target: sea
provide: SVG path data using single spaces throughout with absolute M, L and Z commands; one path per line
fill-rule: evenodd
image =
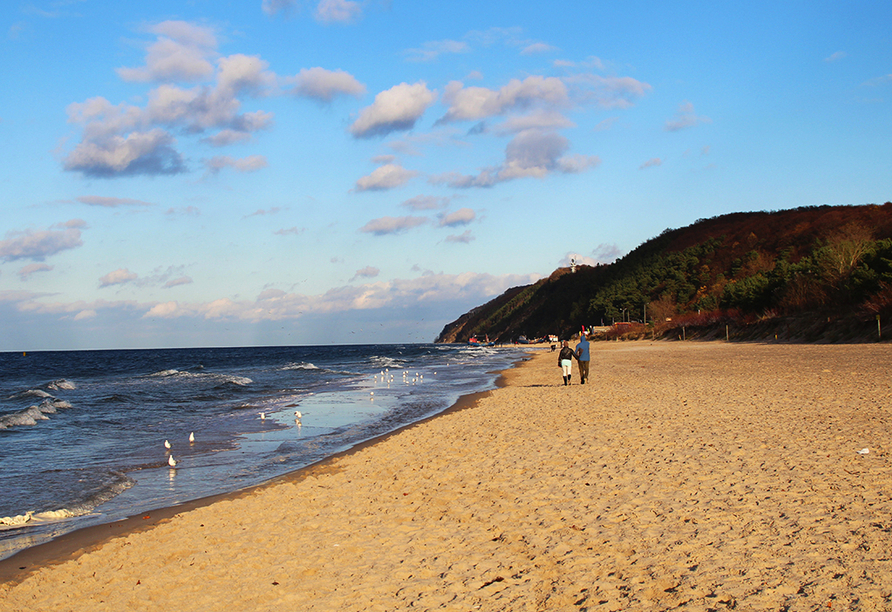
M 0 353 L 0 559 L 76 529 L 109 522 L 212 495 L 239 490 L 307 466 L 353 446 L 445 410 L 462 395 L 494 388 L 498 373 L 524 357 L 522 348 L 435 344 L 386 344 L 277 347 L 70 351 Z

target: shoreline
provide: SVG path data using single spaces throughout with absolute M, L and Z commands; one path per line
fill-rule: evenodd
M 892 391 L 890 346 L 788 345 L 700 343 L 611 343 L 593 346 L 591 383 L 564 387 L 553 354 L 542 352 L 503 374 L 506 385 L 482 394 L 466 406 L 415 424 L 293 478 L 160 520 L 154 527 L 113 538 L 71 560 L 35 569 L 16 584 L 0 584 L 0 596 L 11 610 L 154 610 L 161 606 L 187 612 L 225 607 L 234 612 L 288 609 L 364 611 L 426 609 L 499 611 L 550 610 L 836 610 L 892 611 L 892 491 Z
M 492 391 L 480 391 L 460 396 L 454 404 L 435 414 L 402 426 L 390 432 L 376 436 L 304 467 L 272 478 L 264 482 L 233 491 L 208 496 L 144 512 L 111 522 L 88 526 L 64 533 L 50 540 L 19 551 L 8 557 L 0 560 L 0 584 L 17 584 L 39 569 L 59 564 L 101 547 L 112 539 L 149 530 L 179 514 L 221 502 L 240 498 L 286 482 L 296 482 L 325 472 L 327 465 L 415 426 L 449 413 L 469 408 L 481 397 L 487 396 Z M 527 356 L 516 361 L 510 367 L 498 372 L 494 384 L 497 389 L 506 386 L 506 373 L 520 366 L 531 358 Z

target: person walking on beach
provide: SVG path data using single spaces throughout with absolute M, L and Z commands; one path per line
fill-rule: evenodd
M 562 347 L 559 353 L 558 364 L 562 369 L 564 384 L 565 387 L 570 384 L 572 368 L 572 361 L 577 356 L 570 347 L 568 341 L 564 340 L 562 343 Z
M 590 350 L 590 346 L 584 330 L 580 334 L 580 340 L 576 347 L 576 351 L 575 353 L 577 358 L 581 382 L 581 384 L 585 384 L 589 376 Z

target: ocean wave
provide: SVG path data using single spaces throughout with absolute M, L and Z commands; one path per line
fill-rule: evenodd
M 368 359 L 375 367 L 394 368 L 401 368 L 406 362 L 403 360 L 385 356 L 372 356 Z
M 0 430 L 3 430 L 18 426 L 31 426 L 36 425 L 38 421 L 49 419 L 48 414 L 56 414 L 59 409 L 65 409 L 73 407 L 68 401 L 55 399 L 49 396 L 38 405 L 33 405 L 18 412 L 0 416 Z
M 28 526 L 38 523 L 53 522 L 86 515 L 92 513 L 96 507 L 110 500 L 134 485 L 135 481 L 124 474 L 119 472 L 108 472 L 109 480 L 102 483 L 84 500 L 75 502 L 66 507 L 42 511 L 28 511 L 23 514 L 5 517 L 0 517 L 0 530 Z
M 280 371 L 299 370 L 320 370 L 322 369 L 312 363 L 308 362 L 302 362 L 296 363 L 292 362 L 286 364 L 279 369 Z
M 233 375 L 183 371 L 175 369 L 169 369 L 146 375 L 150 378 L 165 378 L 188 379 L 213 381 L 219 384 L 234 384 L 240 386 L 246 386 L 254 382 L 253 380 L 247 377 Z
M 77 388 L 75 383 L 66 379 L 58 379 L 60 380 L 53 381 L 47 384 L 46 387 L 51 390 L 72 390 Z
M 53 396 L 49 393 L 40 389 L 29 389 L 29 390 L 18 393 L 6 398 L 12 400 L 17 399 L 21 399 L 34 397 L 43 398 L 49 398 Z

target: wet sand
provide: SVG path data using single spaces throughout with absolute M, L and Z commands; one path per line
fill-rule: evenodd
M 477 397 L 469 407 L 449 412 L 267 486 L 188 509 L 177 509 L 137 530 L 121 529 L 118 535 L 54 563 L 45 555 L 39 569 L 4 574 L 0 595 L 3 610 L 392 610 L 814 610 L 819 609 L 892 610 L 892 345 L 766 345 L 710 343 L 607 343 L 593 344 L 591 382 L 563 386 L 555 353 L 534 351 L 532 360 L 505 373 L 505 387 Z M 25 566 L 24 556 L 6 560 Z

